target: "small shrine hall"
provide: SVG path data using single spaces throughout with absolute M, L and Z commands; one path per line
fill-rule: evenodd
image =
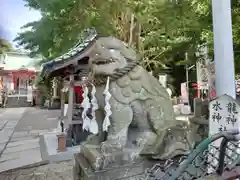
M 23 94 L 27 94 L 27 90 L 29 85 L 32 85 L 33 80 L 36 78 L 36 69 L 28 66 L 35 60 L 29 57 L 27 53 L 17 52 L 9 52 L 6 54 L 2 54 L 0 57 L 0 61 L 1 75 L 4 87 L 8 89 L 8 92 L 12 93 Z
M 4 72 L 3 81 L 4 85 L 8 88 L 9 91 L 13 91 L 19 94 L 25 94 L 27 90 L 29 85 L 32 83 L 36 76 L 36 72 L 33 70 L 24 69 L 20 69 L 18 70 L 3 70 Z

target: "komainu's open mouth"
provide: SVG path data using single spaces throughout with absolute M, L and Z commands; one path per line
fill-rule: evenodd
M 93 61 L 93 64 L 99 65 L 103 65 L 113 63 L 116 61 L 109 59 L 107 60 L 101 60 Z

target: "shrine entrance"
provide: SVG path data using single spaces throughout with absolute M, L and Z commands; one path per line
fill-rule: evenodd
M 69 59 L 67 63 L 62 65 L 58 70 L 52 72 L 48 77 L 52 82 L 52 91 L 53 97 L 52 106 L 54 100 L 59 99 L 60 101 L 61 113 L 58 131 L 66 132 L 66 146 L 69 147 L 73 146 L 78 145 L 83 141 L 85 141 L 89 134 L 93 134 L 83 127 L 83 119 L 86 117 L 83 117 L 83 113 L 87 118 L 92 119 L 92 103 L 91 105 L 92 95 L 88 89 L 91 90 L 92 86 L 90 82 L 88 82 L 88 57 L 85 57 L 77 59 Z
M 83 141 L 85 141 L 87 137 L 90 133 L 88 131 L 84 130 L 83 129 L 83 121 L 82 114 L 84 110 L 83 100 L 84 98 L 84 91 L 83 89 L 85 85 L 86 87 L 86 82 L 84 81 L 75 80 L 79 77 L 75 75 L 70 75 L 69 77 L 65 77 L 63 81 L 62 80 L 63 85 L 61 91 L 61 118 L 64 123 L 64 125 L 67 129 L 67 136 L 66 143 L 67 147 L 72 146 L 78 145 Z M 88 112 L 92 111 L 91 110 L 91 107 L 89 107 Z M 88 96 L 89 100 L 90 100 L 91 96 Z M 71 81 L 70 80 L 70 79 L 75 79 Z

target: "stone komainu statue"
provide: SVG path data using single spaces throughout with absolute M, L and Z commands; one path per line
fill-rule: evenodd
M 41 76 L 45 77 L 64 76 L 64 71 L 78 74 L 78 79 L 84 77 L 89 73 L 89 79 L 96 87 L 96 97 L 99 108 L 96 112 L 96 118 L 98 122 L 99 129 L 99 133 L 89 138 L 86 144 L 95 144 L 100 145 L 100 149 L 103 155 L 110 152 L 121 150 L 126 147 L 133 149 L 138 154 L 145 155 L 152 158 L 165 159 L 171 158 L 177 155 L 182 155 L 188 153 L 190 149 L 194 146 L 194 141 L 196 133 L 196 129 L 190 128 L 194 131 L 188 131 L 186 122 L 176 121 L 172 104 L 167 91 L 159 82 L 159 81 L 138 64 L 138 58 L 136 52 L 123 42 L 113 37 L 98 37 L 95 29 L 89 36 L 79 43 L 67 53 L 42 66 Z M 109 87 L 109 91 L 111 95 L 110 102 L 111 108 L 110 125 L 107 134 L 103 132 L 103 122 L 105 115 L 105 97 L 103 93 L 108 77 L 110 80 Z
M 193 144 L 191 132 L 186 131 L 184 123 L 175 120 L 172 103 L 166 90 L 159 82 L 156 78 L 151 75 L 144 69 L 138 65 L 138 58 L 135 52 L 123 42 L 113 37 L 102 37 L 97 39 L 92 49 L 88 55 L 91 66 L 92 77 L 96 86 L 96 96 L 99 106 L 97 113 L 100 131 L 102 126 L 101 124 L 104 117 L 104 105 L 105 105 L 103 92 L 107 77 L 110 77 L 110 92 L 112 96 L 110 100 L 112 114 L 110 117 L 111 125 L 108 130 L 107 138 L 101 144 L 101 152 L 110 152 L 117 148 L 121 149 L 127 145 L 137 148 L 142 155 L 146 155 L 152 158 L 165 159 L 172 158 L 173 156 L 185 154 L 192 148 Z M 101 133 L 97 136 L 88 142 L 93 143 L 97 138 L 99 144 Z

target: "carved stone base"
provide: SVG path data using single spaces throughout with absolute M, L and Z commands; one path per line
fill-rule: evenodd
M 101 170 L 105 168 L 111 168 L 116 166 L 141 162 L 143 159 L 144 158 L 140 157 L 138 152 L 137 149 L 135 149 L 125 148 L 125 149 L 109 153 L 104 153 L 103 155 L 100 151 L 99 145 L 85 145 L 82 149 L 82 153 L 84 157 L 88 160 L 94 170 Z
M 122 179 L 125 180 L 129 180 L 140 179 L 140 177 L 144 176 L 145 169 L 151 166 L 148 164 L 144 161 L 136 163 L 120 164 L 119 165 L 115 164 L 97 171 L 92 168 L 92 164 L 88 161 L 88 159 L 81 153 L 74 155 L 73 179 L 74 180 L 118 180 Z

